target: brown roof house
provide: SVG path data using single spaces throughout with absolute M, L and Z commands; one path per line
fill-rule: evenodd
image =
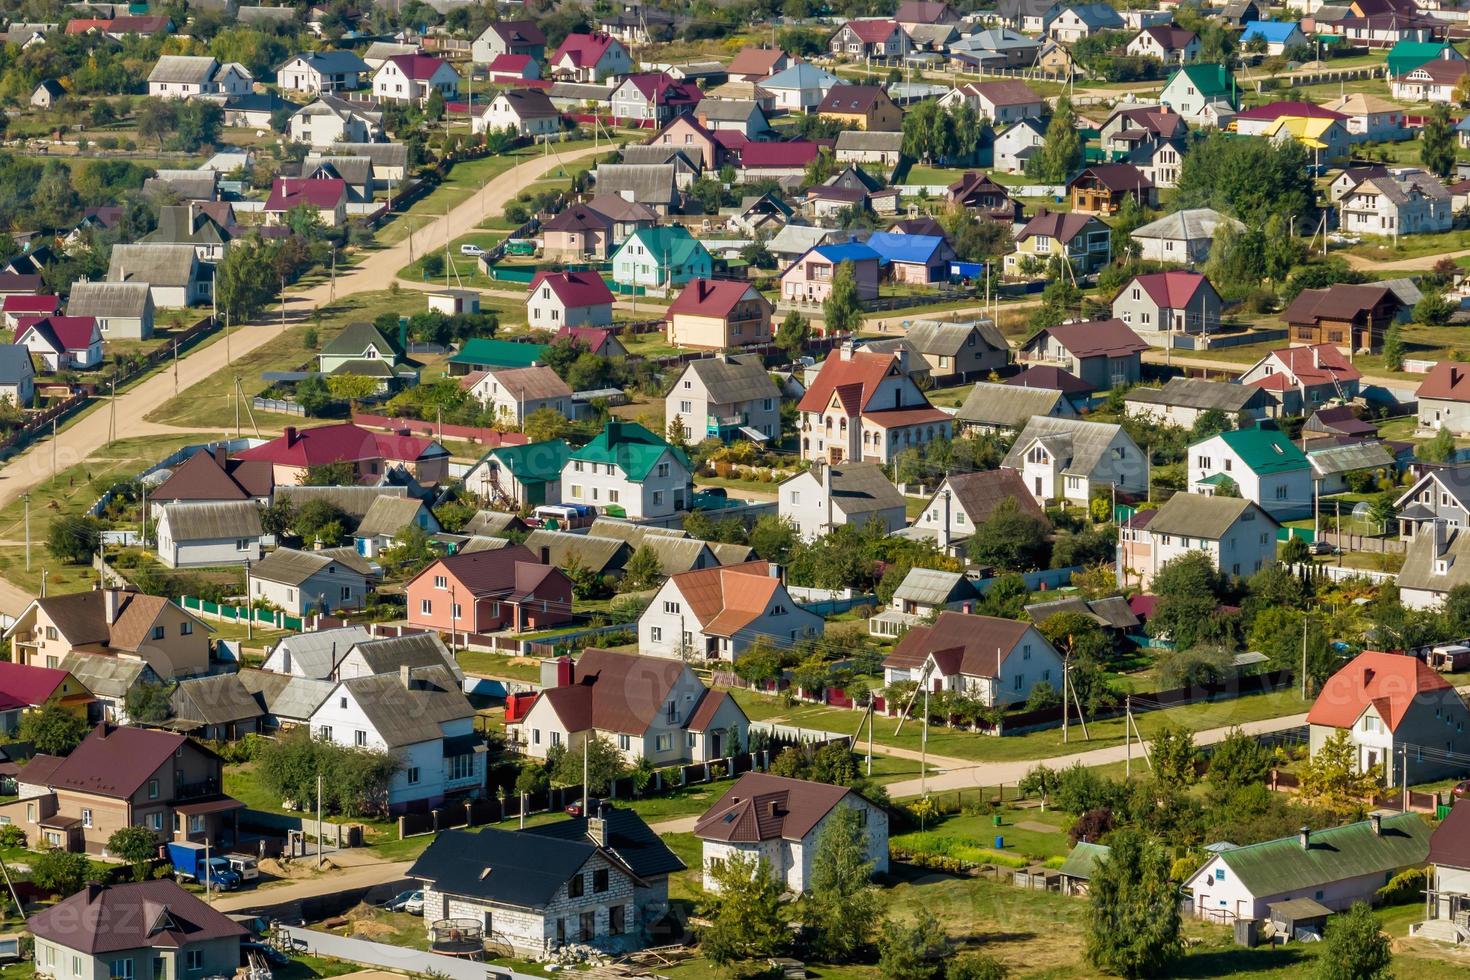
M 35 971 L 38 976 L 86 978 L 232 976 L 239 967 L 241 942 L 248 930 L 169 879 L 107 885 L 89 883 L 81 891 L 29 918 L 27 928 L 35 938 Z
M 108 837 L 122 826 L 143 826 L 154 832 L 159 842 L 209 840 L 217 847 L 231 847 L 236 839 L 235 817 L 244 804 L 221 793 L 222 761 L 216 754 L 181 733 L 112 725 L 100 722 L 67 758 L 37 755 L 20 774 L 21 798 L 0 807 L 0 816 L 25 829 L 30 845 L 45 844 L 74 852 L 104 854 Z
M 575 662 L 565 656 L 547 665 L 550 676 L 517 728 L 524 753 L 533 758 L 544 758 L 552 745 L 577 746 L 590 736 L 611 741 L 627 761 L 634 764 L 644 759 L 657 766 L 707 762 L 736 755 L 745 747 L 748 721 L 744 712 L 725 691 L 710 691 L 687 664 L 676 660 L 588 648 Z
M 1013 470 L 998 469 L 947 475 L 909 530 L 910 536 L 920 536 L 935 541 L 942 550 L 953 551 L 975 533 L 976 529 L 987 521 L 1004 500 L 1012 500 L 1021 513 L 1046 522 L 1045 513 L 1028 491 L 1020 474 Z M 1011 389 L 1012 396 L 1022 396 L 1028 392 Z
M 60 667 L 62 659 L 72 651 L 146 663 L 160 678 L 174 679 L 208 673 L 210 655 L 209 626 L 165 597 L 144 594 L 128 589 L 112 588 L 34 599 L 4 634 L 13 644 L 17 662 L 46 667 Z
M 1466 921 L 1470 910 L 1470 802 L 1456 801 L 1448 814 L 1430 836 L 1428 860 L 1430 865 L 1427 891 L 1426 920 L 1410 926 L 1410 935 L 1457 944 L 1470 943 L 1470 924 Z
M 1438 362 L 1427 374 L 1417 390 L 1419 427 L 1426 429 L 1448 428 L 1455 436 L 1470 433 L 1470 364 L 1447 360 Z
M 1061 656 L 1032 624 L 999 618 L 944 610 L 930 626 L 918 625 L 910 628 L 883 663 L 886 686 L 911 680 L 932 691 L 962 692 L 991 707 L 1025 702 L 1038 683 L 1056 689 L 1061 685 L 1063 664 Z
M 1021 347 L 1017 360 L 1025 364 L 1038 364 L 1060 367 L 1091 385 L 1096 390 L 1106 390 L 1139 381 L 1141 369 L 1140 355 L 1150 347 L 1120 319 L 1068 323 L 1040 331 Z
M 711 873 L 731 858 L 755 858 L 768 862 L 775 877 L 793 894 L 804 894 L 810 882 L 817 839 L 839 807 L 853 807 L 861 814 L 867 857 L 877 875 L 888 871 L 888 812 L 847 787 L 756 772 L 745 773 L 696 823 L 694 833 L 703 843 L 704 886 L 714 891 L 719 888 Z
M 763 561 L 693 570 L 669 577 L 639 618 L 639 650 L 657 657 L 720 660 L 733 664 L 748 647 L 760 639 L 780 647 L 790 647 L 800 640 L 822 635 L 824 618 L 803 608 L 787 593 L 779 566 Z
M 903 112 L 892 100 L 880 85 L 838 85 L 830 89 L 817 108 L 818 115 L 863 130 L 886 131 L 897 131 L 901 129 Z
M 1338 283 L 1324 289 L 1305 289 L 1297 296 L 1282 314 L 1294 343 L 1327 344 L 1357 352 L 1375 353 L 1381 349 L 1388 328 L 1403 306 L 1392 289 L 1383 285 L 1359 285 Z
M 1066 184 L 1074 213 L 1109 215 L 1116 213 L 1120 209 L 1125 198 L 1133 196 L 1142 207 L 1151 208 L 1157 204 L 1156 188 L 1153 181 L 1138 168 L 1128 163 L 1092 165 Z
M 1004 256 L 1004 272 L 1012 277 L 1021 275 L 1028 260 L 1044 264 L 1055 258 L 1065 258 L 1079 274 L 1088 274 L 1096 271 L 1111 260 L 1111 228 L 1092 214 L 1051 212 L 1043 208 L 1015 235 L 1016 250 Z
M 271 465 L 266 461 L 250 461 L 229 459 L 223 445 L 200 449 L 175 466 L 164 481 L 148 493 L 154 519 L 160 517 L 163 504 L 183 502 L 221 502 L 252 501 L 263 505 L 270 501 L 274 487 Z

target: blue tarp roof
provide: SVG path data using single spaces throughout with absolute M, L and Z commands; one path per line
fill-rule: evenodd
M 861 261 L 879 259 L 879 254 L 868 245 L 856 242 L 816 246 L 813 251 L 836 264 L 845 261 Z
M 1246 24 L 1241 36 L 1241 41 L 1248 41 L 1254 36 L 1260 35 L 1267 43 L 1283 43 L 1287 41 L 1294 30 L 1297 30 L 1299 25 L 1294 22 L 1280 21 L 1253 21 Z
M 899 234 L 888 232 L 875 232 L 868 238 L 867 246 L 878 254 L 884 262 L 927 263 L 932 259 L 935 252 L 943 242 L 943 238 L 936 236 Z

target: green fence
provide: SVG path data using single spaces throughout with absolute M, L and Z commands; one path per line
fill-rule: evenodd
M 303 627 L 303 619 L 280 612 L 263 610 L 218 603 L 191 596 L 181 596 L 178 600 L 180 607 L 220 621 L 243 623 L 250 617 L 255 624 L 279 630 L 301 631 Z
M 529 284 L 534 278 L 538 270 L 532 267 L 510 267 L 504 268 L 492 265 L 488 270 L 489 277 L 493 280 Z
M 1302 539 L 1308 544 L 1314 543 L 1315 539 L 1315 534 L 1314 530 L 1306 528 L 1296 528 L 1283 526 L 1278 528 L 1277 537 L 1278 541 L 1284 543 L 1289 541 L 1294 537 Z

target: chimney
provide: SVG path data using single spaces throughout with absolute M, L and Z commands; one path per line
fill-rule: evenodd
M 607 823 L 605 815 L 605 804 L 599 803 L 596 817 L 588 816 L 586 832 L 590 840 L 599 847 L 606 847 L 608 838 L 607 829 Z
M 939 497 L 942 502 L 941 506 L 940 523 L 937 533 L 937 543 L 940 550 L 947 552 L 950 541 L 951 499 L 951 492 L 948 488 L 940 492 Z
M 695 282 L 697 297 L 699 301 L 705 300 L 712 291 L 712 284 L 707 280 L 698 278 Z
M 1320 368 L 1320 349 L 1316 345 L 1311 348 L 1313 367 L 1316 368 Z
M 94 731 L 95 737 L 99 740 L 105 740 L 109 735 L 111 730 L 109 725 L 105 720 L 98 723 Z
M 967 601 L 962 604 L 962 612 L 967 615 L 971 614 L 973 610 L 973 603 Z
M 211 454 L 218 465 L 222 468 L 226 465 L 227 455 L 225 448 L 222 444 L 215 444 L 211 450 Z
M 843 361 L 851 361 L 855 348 L 855 343 L 850 339 L 846 339 L 839 348 L 839 359 Z
M 609 419 L 606 425 L 606 439 L 609 446 L 616 444 L 621 440 L 621 421 L 615 418 Z
M 283 431 L 283 436 L 287 447 L 291 447 L 296 443 L 297 437 L 297 430 L 295 426 L 286 426 Z
M 86 902 L 89 904 L 96 900 L 103 890 L 103 886 L 98 881 L 89 881 L 85 883 Z
M 104 614 L 105 622 L 109 625 L 115 624 L 119 614 L 121 602 L 120 588 L 115 587 L 108 587 L 103 590 L 104 608 Z
M 776 562 L 768 562 L 768 577 L 773 578 L 779 581 L 784 581 L 784 566 Z
M 543 545 L 539 547 L 540 557 L 540 563 L 544 565 L 551 565 L 551 559 L 549 546 Z
M 1369 667 L 1365 667 L 1363 671 L 1363 679 L 1362 683 L 1365 688 L 1371 683 L 1375 675 L 1373 668 Z
M 1305 851 L 1310 849 L 1311 830 L 1307 827 L 1303 825 L 1299 830 L 1298 837 L 1301 848 Z
M 1450 387 L 1455 388 L 1464 377 L 1457 367 L 1451 366 L 1449 373 L 1450 375 Z
M 557 659 L 556 666 L 556 681 L 558 687 L 571 686 L 575 681 L 575 664 L 570 656 L 564 656 Z
M 401 685 L 406 689 L 411 689 L 412 675 L 412 668 L 406 664 L 402 664 L 399 668 L 399 677 Z
M 1382 837 L 1382 812 L 1373 812 L 1369 817 L 1374 835 Z
M 324 550 L 325 546 L 323 541 L 319 535 L 315 537 L 313 544 L 313 550 L 319 552 Z

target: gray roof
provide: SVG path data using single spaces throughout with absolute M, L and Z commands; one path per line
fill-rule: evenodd
M 699 169 L 686 153 L 683 147 L 659 144 L 637 144 L 624 147 L 621 152 L 623 165 L 652 165 L 671 164 L 680 172 L 693 172 Z
M 1394 465 L 1394 456 L 1391 450 L 1381 442 L 1361 442 L 1352 444 L 1331 446 L 1307 452 L 1307 457 L 1316 477 L 1322 477 L 1347 473 L 1370 468 L 1386 468 Z
M 698 114 L 713 122 L 745 122 L 754 111 L 762 111 L 755 100 L 733 99 L 706 99 L 701 101 L 698 107 Z
M 373 675 L 396 672 L 404 665 L 415 668 L 441 666 L 462 680 L 463 674 L 453 656 L 436 632 L 422 632 L 393 637 L 380 637 L 359 641 L 347 653 L 358 652 Z
M 582 567 L 601 573 L 622 568 L 632 550 L 627 542 L 617 538 L 575 534 L 568 532 L 539 529 L 532 531 L 523 543 L 534 555 L 540 555 L 542 548 L 548 549 L 549 564 L 565 568 L 575 555 Z
M 473 717 L 475 712 L 461 691 L 461 682 L 444 666 L 411 668 L 407 687 L 398 673 L 376 674 L 342 681 L 340 686 L 353 697 L 370 723 L 390 749 L 441 739 L 443 723 Z
M 67 304 L 67 314 L 74 316 L 115 317 L 144 317 L 151 303 L 151 293 L 147 282 L 95 282 L 79 281 L 72 285 Z
M 146 674 L 151 678 L 155 676 L 147 663 L 108 655 L 72 652 L 63 656 L 59 667 L 71 674 L 89 691 L 96 695 L 111 698 L 122 698 Z
M 481 534 L 476 534 L 469 537 L 457 550 L 456 554 L 466 554 L 491 550 L 498 550 L 509 546 L 513 543 L 507 538 L 488 536 Z
M 487 510 L 480 510 L 469 520 L 461 530 L 463 534 L 472 536 L 495 535 L 517 527 L 522 523 L 517 514 Z
M 953 321 L 918 320 L 912 324 L 906 334 L 906 339 L 919 353 L 953 356 L 958 355 L 965 347 L 973 333 L 993 349 L 1009 350 L 1009 344 L 997 328 L 989 320 Z
M 832 481 L 832 506 L 851 518 L 856 515 L 868 514 L 885 509 L 906 507 L 903 496 L 883 473 L 881 468 L 877 463 L 848 462 L 841 466 L 831 466 Z M 812 471 L 820 483 L 822 478 L 816 463 Z
M 187 502 L 163 504 L 161 523 L 166 523 L 174 542 L 220 539 L 259 537 L 262 533 L 259 507 L 253 501 Z
M 801 255 L 813 247 L 843 238 L 847 234 L 843 231 L 787 223 L 766 243 L 768 250 L 777 255 L 792 256 Z
M 1141 387 L 1131 389 L 1124 398 L 1125 402 L 1171 406 L 1203 410 L 1216 409 L 1231 414 L 1245 409 L 1250 401 L 1262 398 L 1260 389 L 1231 382 L 1178 377 L 1170 380 L 1161 388 Z
M 1229 224 L 1239 230 L 1244 230 L 1244 224 L 1209 208 L 1198 208 L 1177 211 L 1157 220 L 1141 226 L 1131 234 L 1136 238 L 1183 240 L 1213 239 L 1217 227 L 1223 224 Z
M 253 565 L 251 571 L 253 578 L 290 586 L 299 586 L 319 571 L 335 561 L 340 566 L 367 576 L 366 563 L 360 559 L 354 562 L 336 550 L 331 553 L 282 548 L 278 548 Z
M 1087 617 L 1106 627 L 1125 629 L 1137 627 L 1140 622 L 1124 598 L 1117 596 L 1090 601 L 1074 596 L 1061 599 L 1029 604 L 1024 607 L 1024 611 L 1033 622 L 1040 625 L 1053 616 L 1064 613 L 1073 613 Z
M 212 79 L 219 63 L 213 57 L 200 56 L 164 55 L 159 57 L 148 77 L 149 83 L 167 83 L 204 85 Z
M 196 169 L 182 170 L 161 169 L 144 182 L 144 191 L 149 192 L 161 188 L 186 200 L 195 199 L 202 200 L 213 199 L 217 191 L 219 175 L 217 171 Z
M 598 193 L 632 194 L 632 200 L 637 203 L 667 204 L 675 200 L 675 167 L 671 164 L 603 164 L 596 169 L 596 188 Z
M 914 567 L 910 569 L 893 595 L 894 600 L 905 600 L 927 606 L 942 606 L 979 595 L 974 586 L 962 572 L 953 572 Z
M 336 682 L 324 679 L 278 674 L 252 669 L 242 669 L 238 675 L 242 684 L 253 694 L 266 712 L 282 722 L 305 723 L 336 687 Z
M 302 175 L 309 175 L 325 164 L 338 176 L 351 185 L 366 185 L 372 181 L 373 162 L 371 158 L 365 155 L 325 155 L 318 153 L 312 153 L 305 158 L 302 165 Z
M 708 546 L 716 560 L 722 565 L 741 564 L 754 558 L 753 548 L 749 546 L 730 543 L 716 542 L 707 542 Z
M 236 16 L 242 23 L 281 23 L 294 20 L 296 16 L 296 11 L 293 7 L 285 6 L 242 6 L 237 7 Z
M 973 387 L 955 416 L 960 422 L 1021 430 L 1033 416 L 1047 416 L 1053 414 L 1058 404 L 1066 401 L 1065 393 L 1049 389 L 1024 388 L 996 383 L 978 382 Z
M 394 536 L 400 530 L 416 522 L 419 513 L 424 504 L 416 498 L 380 496 L 373 501 L 356 530 L 355 537 Z
M 846 130 L 838 134 L 835 145 L 836 150 L 899 152 L 902 146 L 903 136 L 902 132 L 867 131 L 861 130 Z
M 1021 470 L 1023 455 L 1036 439 L 1043 440 L 1052 451 L 1065 461 L 1063 473 L 1086 475 L 1092 473 L 1101 461 L 1113 439 L 1124 430 L 1117 424 L 1093 422 L 1076 419 L 1033 416 L 1022 430 L 1002 464 L 1005 468 Z
M 1423 297 L 1423 292 L 1412 278 L 1401 277 L 1381 280 L 1365 284 L 1385 287 L 1391 290 L 1402 304 L 1406 307 L 1411 307 L 1417 304 Z
M 370 70 L 368 65 L 355 52 L 343 50 L 329 50 L 331 51 L 304 52 L 287 60 L 288 64 L 298 58 L 302 59 L 311 68 L 321 73 L 329 73 L 361 74 Z
M 690 539 L 690 535 L 685 530 L 637 524 L 623 520 L 605 517 L 596 517 L 588 530 L 588 534 L 598 537 L 616 538 L 628 542 L 636 547 L 648 536 L 657 536 Z
M 259 717 L 262 713 L 261 705 L 236 674 L 219 674 L 210 676 L 184 679 L 178 682 L 170 698 L 170 704 L 176 720 L 195 722 L 208 725 L 220 725 Z
M 708 567 L 709 563 L 702 560 L 707 554 L 713 560 L 705 542 L 697 539 L 658 535 L 647 535 L 636 548 L 649 547 L 659 558 L 661 569 L 664 575 L 674 575 L 700 567 Z
M 1214 540 L 1220 539 L 1237 520 L 1248 513 L 1254 513 L 1254 519 L 1268 523 L 1274 528 L 1278 523 L 1253 502 L 1244 499 L 1186 493 L 1175 493 L 1149 520 L 1147 527 L 1150 532 L 1165 533 Z
M 368 487 L 348 486 L 327 487 L 307 486 L 277 487 L 274 500 L 289 499 L 298 509 L 312 499 L 325 499 L 348 515 L 360 521 L 366 514 L 374 500 L 380 496 L 400 497 L 408 495 L 406 487 L 389 485 Z
M 386 41 L 373 41 L 365 50 L 362 55 L 364 60 L 386 60 L 396 55 L 420 53 L 421 48 L 417 45 Z
M 1415 535 L 1409 543 L 1403 566 L 1398 575 L 1397 583 L 1400 590 L 1409 589 L 1445 593 L 1459 585 L 1470 584 L 1470 530 L 1450 527 L 1445 530 L 1446 545 L 1442 556 L 1436 554 L 1435 536 L 1427 527 Z M 1435 574 L 1435 561 L 1438 556 L 1450 559 L 1448 566 L 1443 574 Z
M 6 343 L 0 345 L 0 384 L 15 384 L 34 377 L 34 367 L 29 349 L 23 345 Z
M 780 399 L 780 393 L 759 356 L 724 354 L 688 362 L 686 372 L 691 373 L 705 384 L 710 402 L 717 404 L 728 404 L 769 398 Z
M 194 246 L 187 244 L 131 243 L 115 245 L 112 249 L 107 278 L 112 282 L 140 282 L 155 286 L 187 286 L 198 273 L 198 261 Z
M 406 144 L 396 143 L 335 143 L 328 149 L 332 155 L 355 156 L 365 156 L 372 160 L 374 168 L 406 168 L 408 160 L 408 148 Z
M 290 653 L 293 666 L 306 676 L 317 678 L 328 678 L 336 663 L 353 645 L 374 638 L 369 630 L 360 626 L 348 626 L 340 628 L 301 633 L 289 636 L 280 641 L 272 648 L 271 654 L 283 648 Z

